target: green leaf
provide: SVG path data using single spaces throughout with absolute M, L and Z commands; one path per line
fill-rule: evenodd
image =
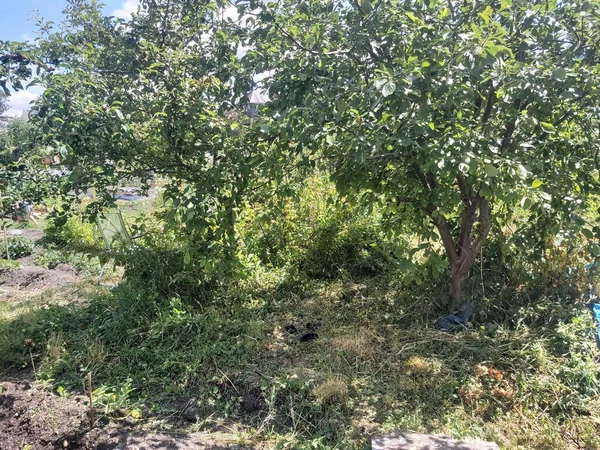
M 435 124 L 433 122 L 429 122 L 428 125 L 431 130 L 435 130 Z
M 124 117 L 122 111 L 119 109 L 115 109 L 115 112 L 118 118 L 122 121 L 124 120 Z
M 377 90 L 381 92 L 384 97 L 387 97 L 393 94 L 396 88 L 396 84 L 392 80 L 388 78 L 380 78 L 374 81 L 374 86 Z
M 479 15 L 484 21 L 486 25 L 489 24 L 493 11 L 492 7 L 488 5 L 485 10 L 480 13 Z
M 499 171 L 494 165 L 490 164 L 486 164 L 485 167 L 486 174 L 490 177 L 496 177 L 499 173 Z
M 372 12 L 373 8 L 372 8 L 370 0 L 363 0 L 361 3 L 361 8 L 365 14 L 369 14 Z
M 596 244 L 591 244 L 590 249 L 591 252 L 594 257 L 600 257 L 600 246 L 599 246 Z
M 561 67 L 557 68 L 553 71 L 553 73 L 554 77 L 560 80 L 562 80 L 566 78 L 566 74 L 567 74 L 565 69 Z
M 186 250 L 185 254 L 184 255 L 184 262 L 186 265 L 190 263 L 191 261 L 191 256 L 189 250 Z
M 540 122 L 540 125 L 544 131 L 550 134 L 555 132 L 555 128 L 553 124 L 545 122 Z
M 582 228 L 581 231 L 582 234 L 588 239 L 593 239 L 594 235 L 592 231 L 590 229 L 586 228 Z
M 524 209 L 528 209 L 531 207 L 532 203 L 531 199 L 530 199 L 526 196 L 522 198 L 521 203 L 521 207 Z
M 532 183 L 532 188 L 536 188 L 540 187 L 543 183 L 543 181 L 539 179 L 535 179 Z
M 414 15 L 411 11 L 405 11 L 406 15 L 414 22 L 421 22 L 421 20 Z

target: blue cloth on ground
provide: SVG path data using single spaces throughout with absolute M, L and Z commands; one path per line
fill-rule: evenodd
M 458 312 L 455 314 L 450 314 L 439 319 L 438 322 L 438 326 L 443 330 L 451 330 L 460 325 L 464 325 L 470 318 L 472 316 L 474 307 L 472 302 L 469 300 L 465 300 L 461 305 Z
M 595 336 L 598 349 L 600 349 L 600 303 L 592 303 L 591 306 L 592 313 L 594 317 L 594 319 L 596 323 L 596 332 Z

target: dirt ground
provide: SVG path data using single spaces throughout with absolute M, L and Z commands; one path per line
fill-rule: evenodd
M 0 381 L 0 450 L 26 450 L 77 449 L 120 450 L 125 449 L 137 450 L 154 449 L 183 450 L 219 450 L 248 449 L 253 448 L 232 443 L 236 440 L 233 435 L 200 433 L 190 434 L 156 433 L 144 431 L 137 431 L 131 427 L 120 427 L 114 424 L 100 424 L 90 431 L 89 408 L 86 397 L 80 396 L 72 396 L 65 398 L 40 388 L 35 382 L 15 381 Z M 101 417 L 101 411 L 96 411 L 97 415 Z
M 35 293 L 51 287 L 58 287 L 67 285 L 75 282 L 79 280 L 78 274 L 77 270 L 72 267 L 65 264 L 59 264 L 53 269 L 49 269 L 34 264 L 35 259 L 40 255 L 41 249 L 36 247 L 33 254 L 16 260 L 22 265 L 19 269 L 0 269 L 0 300 L 10 300 L 20 297 L 16 294 L 28 293 Z M 43 236 L 43 232 L 38 230 L 22 229 L 21 235 L 35 241 L 40 240 Z
M 77 271 L 73 268 L 64 264 L 60 264 L 54 269 L 50 270 L 40 266 L 24 266 L 15 270 L 0 269 L 0 287 L 8 294 L 18 291 L 28 291 L 26 292 L 37 291 L 50 287 L 63 286 L 74 282 L 78 280 Z

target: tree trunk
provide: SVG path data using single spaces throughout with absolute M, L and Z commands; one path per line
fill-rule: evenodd
M 451 269 L 450 294 L 449 308 L 451 312 L 459 308 L 464 298 L 464 287 L 470 276 L 471 268 L 486 239 L 491 227 L 489 208 L 489 201 L 477 195 L 470 195 L 466 194 L 464 200 L 465 205 L 461 219 L 460 233 L 456 241 L 453 237 L 446 218 L 440 214 L 432 215 L 432 219 L 441 236 Z M 476 223 L 479 223 L 477 235 L 473 236 Z
M 456 311 L 459 307 L 464 299 L 464 288 L 465 284 L 470 277 L 470 266 L 467 271 L 461 270 L 457 267 L 452 267 L 451 271 L 450 294 L 450 312 Z

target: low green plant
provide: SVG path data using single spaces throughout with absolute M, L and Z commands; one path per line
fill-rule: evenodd
M 19 258 L 31 255 L 35 246 L 34 242 L 30 239 L 24 236 L 12 236 L 8 238 L 8 248 L 11 259 L 12 258 L 18 259 Z
M 297 186 L 298 193 L 297 197 L 261 199 L 262 203 L 248 206 L 244 211 L 238 230 L 245 254 L 256 257 L 263 264 L 269 267 L 286 268 L 312 278 L 334 278 L 347 274 L 354 276 L 368 276 L 381 274 L 398 266 L 394 253 L 394 246 L 382 233 L 382 215 L 376 211 L 370 212 L 346 203 L 339 196 L 325 174 L 319 174 L 306 180 L 304 184 Z
M 11 270 L 17 269 L 21 266 L 19 262 L 14 260 L 0 259 L 0 269 Z
M 97 250 L 100 246 L 97 237 L 96 228 L 94 224 L 83 220 L 81 214 L 69 216 L 64 222 L 56 217 L 52 217 L 47 220 L 45 232 L 45 242 L 46 246 L 56 248 L 66 248 L 77 251 L 86 252 Z
M 92 276 L 98 274 L 101 269 L 101 262 L 99 257 L 77 252 L 71 251 L 67 249 L 48 249 L 35 259 L 35 264 L 51 269 L 55 268 L 60 264 L 65 264 L 73 267 L 83 274 Z

